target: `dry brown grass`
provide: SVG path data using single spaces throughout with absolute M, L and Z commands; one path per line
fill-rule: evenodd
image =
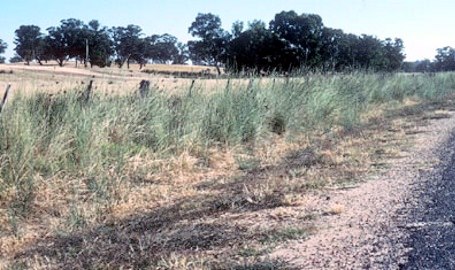
M 128 94 L 137 90 L 141 80 L 150 80 L 152 89 L 159 91 L 165 90 L 171 94 L 180 92 L 183 89 L 189 89 L 192 81 L 191 79 L 187 79 L 175 78 L 171 76 L 157 76 L 141 72 L 137 65 L 131 65 L 131 69 L 113 67 L 109 68 L 95 68 L 74 67 L 71 62 L 63 67 L 52 64 L 42 66 L 36 65 L 27 66 L 22 64 L 16 64 L 0 65 L 0 85 L 0 95 L 8 83 L 12 84 L 13 93 L 19 91 L 24 94 L 40 92 L 56 93 L 60 93 L 64 91 L 73 91 L 76 86 L 83 89 L 90 80 L 94 80 L 95 91 L 104 94 Z M 189 72 L 197 72 L 205 70 L 209 67 L 178 65 L 148 65 L 147 68 L 159 71 L 163 71 L 178 72 L 182 71 Z M 194 88 L 208 90 L 226 86 L 226 80 L 204 80 L 197 82 Z

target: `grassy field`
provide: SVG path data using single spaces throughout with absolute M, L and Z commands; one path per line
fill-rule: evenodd
M 25 269 L 71 268 L 84 269 L 115 268 L 184 269 L 265 269 L 286 268 L 281 261 L 268 261 L 267 254 L 277 245 L 291 239 L 303 239 L 318 230 L 311 223 L 319 215 L 340 213 L 341 207 L 328 205 L 324 213 L 305 207 L 308 193 L 323 192 L 328 187 L 353 184 L 364 180 L 370 174 L 387 167 L 387 163 L 404 155 L 417 125 L 425 124 L 428 119 L 446 117 L 455 88 L 455 73 L 417 75 L 383 74 L 311 75 L 287 79 L 275 78 L 199 81 L 191 88 L 191 80 L 178 80 L 169 84 L 157 77 L 148 96 L 142 99 L 134 92 L 141 77 L 118 78 L 118 92 L 98 91 L 87 101 L 81 98 L 81 92 L 86 86 L 71 81 L 81 81 L 80 77 L 43 73 L 30 78 L 27 72 L 14 70 L 13 74 L 1 74 L 0 80 L 16 80 L 15 92 L 0 117 L 0 268 Z M 19 83 L 36 85 L 56 75 L 64 86 L 56 91 L 45 85 L 21 91 Z M 101 81 L 108 86 L 112 76 L 95 78 L 95 85 Z
M 149 80 L 153 88 L 158 91 L 174 92 L 189 88 L 193 79 L 184 79 L 141 72 L 145 70 L 157 72 L 186 72 L 188 73 L 205 71 L 208 67 L 180 65 L 148 65 L 141 71 L 137 65 L 132 64 L 130 69 L 120 69 L 115 67 L 109 68 L 85 68 L 80 65 L 76 68 L 73 63 L 69 63 L 62 68 L 52 64 L 41 66 L 34 64 L 29 66 L 21 64 L 0 65 L 0 82 L 11 83 L 15 91 L 12 93 L 20 93 L 23 95 L 30 93 L 44 92 L 53 94 L 82 89 L 85 87 L 89 80 L 95 80 L 95 89 L 98 94 L 110 95 L 129 94 L 137 90 L 138 85 L 140 80 Z M 226 84 L 226 80 L 197 80 L 195 87 L 207 90 L 214 89 Z M 5 85 L 0 85 L 0 91 L 3 91 Z M 211 74 L 214 72 L 212 67 Z

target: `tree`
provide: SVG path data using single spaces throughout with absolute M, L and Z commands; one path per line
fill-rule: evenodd
M 297 52 L 297 57 L 302 66 L 313 67 L 317 66 L 321 62 L 319 49 L 322 47 L 320 43 L 324 27 L 322 22 L 322 18 L 318 15 L 312 14 L 303 14 L 299 15 L 294 11 L 283 12 L 276 14 L 274 20 L 271 21 L 269 25 L 270 30 L 281 38 L 287 40 L 290 47 L 294 48 Z
M 76 58 L 76 67 L 78 60 L 86 64 L 86 41 L 89 37 L 89 32 L 88 34 L 87 28 L 81 20 L 70 18 L 71 19 L 62 20 L 61 23 L 60 30 L 63 34 L 63 38 L 66 44 L 65 49 L 68 58 Z
M 86 31 L 84 31 L 83 22 L 77 19 L 71 18 L 70 19 L 62 20 L 60 26 L 47 28 L 48 34 L 44 39 L 43 49 L 44 55 L 58 61 L 59 66 L 63 66 L 64 62 L 70 58 L 76 58 L 76 66 L 78 58 L 85 62 L 85 45 Z
M 231 33 L 232 37 L 235 38 L 239 37 L 240 35 L 243 31 L 244 27 L 244 23 L 240 21 L 237 21 L 233 23 Z
M 195 62 L 199 62 L 204 64 L 213 65 L 216 67 L 218 74 L 222 74 L 219 66 L 225 56 L 227 45 L 230 39 L 230 34 L 221 28 L 221 19 L 217 16 L 210 13 L 202 14 L 204 13 L 199 13 L 194 21 L 189 28 L 189 32 L 193 37 L 197 37 L 200 39 L 195 41 L 189 41 L 188 45 L 190 53 L 190 58 Z
M 131 59 L 133 60 L 140 65 L 140 70 L 145 65 L 152 56 L 153 47 L 152 43 L 153 43 L 152 37 L 144 37 L 146 38 L 142 38 L 138 39 L 137 43 L 134 48 L 131 55 Z
M 0 38 L 0 55 L 4 53 L 7 48 L 7 44 L 2 40 Z M 0 57 L 0 63 L 5 63 L 5 58 L 1 56 Z
M 342 51 L 342 45 L 343 39 L 345 35 L 342 30 L 324 27 L 321 37 L 321 47 L 319 52 L 321 57 L 321 65 L 323 70 L 336 70 L 339 68 L 341 55 Z
M 126 27 L 114 27 L 111 31 L 113 40 L 116 59 L 115 60 L 120 69 L 126 61 L 127 65 L 128 69 L 131 59 L 138 59 L 144 56 L 143 54 L 147 51 L 144 49 L 145 43 L 142 37 L 143 33 L 141 27 L 134 25 L 129 25 Z
M 68 58 L 68 47 L 64 33 L 61 27 L 51 27 L 47 29 L 48 35 L 44 39 L 45 43 L 47 47 L 47 54 L 53 59 L 62 67 L 64 63 Z
M 169 34 L 165 34 L 161 35 L 154 35 L 150 38 L 151 40 L 151 48 L 149 56 L 155 63 L 164 63 L 174 61 L 177 57 L 179 53 L 179 49 L 177 46 L 178 41 L 177 38 Z
M 434 68 L 433 64 L 430 60 L 426 59 L 419 61 L 416 62 L 415 71 L 416 72 L 430 72 L 434 70 Z
M 383 43 L 383 49 L 382 62 L 383 60 L 382 70 L 389 71 L 394 71 L 400 69 L 401 66 L 405 57 L 403 53 L 404 45 L 403 47 L 403 42 L 401 39 L 397 38 L 394 40 L 387 38 Z
M 455 69 L 455 49 L 449 46 L 445 46 L 447 47 L 439 48 L 437 50 L 437 54 L 435 57 L 436 61 L 435 62 L 435 66 L 438 72 L 439 71 L 454 71 Z
M 188 46 L 185 44 L 181 42 L 178 42 L 176 46 L 178 51 L 174 58 L 172 63 L 175 64 L 185 64 L 189 59 L 189 55 Z
M 286 71 L 294 67 L 299 66 L 293 50 L 287 47 L 287 42 L 281 39 L 276 35 L 267 29 L 264 22 L 258 21 L 254 21 L 249 24 L 249 29 L 243 32 L 229 43 L 227 55 L 227 61 L 226 65 L 228 69 L 235 72 L 244 71 L 253 72 L 277 70 L 282 70 Z
M 43 52 L 43 35 L 40 31 L 40 27 L 33 25 L 22 25 L 15 31 L 16 37 L 14 43 L 16 45 L 15 50 L 17 54 L 25 61 L 28 66 L 30 62 L 35 59 L 42 65 L 40 56 Z
M 435 71 L 434 63 L 433 63 L 428 59 L 423 59 L 425 60 L 420 60 L 412 62 L 404 62 L 402 65 L 402 70 L 405 72 L 431 72 Z
M 110 37 L 110 33 L 106 27 L 101 27 L 97 20 L 92 20 L 86 26 L 82 20 L 71 18 L 70 19 L 62 20 L 60 26 L 48 28 L 48 35 L 43 39 L 42 52 L 42 56 L 55 59 L 61 67 L 66 59 L 75 58 L 77 67 L 78 61 L 83 62 L 86 67 L 89 59 L 91 66 L 96 65 L 103 67 L 110 64 L 110 58 L 113 53 L 113 43 Z M 89 48 L 88 60 L 86 52 L 87 44 Z
M 95 65 L 101 67 L 109 66 L 111 62 L 111 57 L 114 52 L 113 46 L 113 42 L 110 37 L 108 29 L 105 27 L 101 27 L 97 20 L 92 20 L 85 26 L 87 38 L 89 49 L 89 59 L 91 67 Z
M 12 63 L 18 63 L 23 61 L 22 57 L 16 54 L 17 55 L 15 55 L 9 59 L 9 62 Z
M 377 67 L 381 65 L 382 57 L 383 57 L 381 49 L 382 49 L 382 42 L 374 36 L 363 34 L 357 41 L 355 45 L 356 55 L 356 62 L 360 68 L 368 70 L 372 69 L 373 71 Z

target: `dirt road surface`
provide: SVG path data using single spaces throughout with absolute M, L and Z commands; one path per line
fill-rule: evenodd
M 356 187 L 340 189 L 314 200 L 315 206 L 327 204 L 327 200 L 331 201 L 331 205 L 337 205 L 340 213 L 336 215 L 328 215 L 318 220 L 316 224 L 318 232 L 306 240 L 290 242 L 275 250 L 271 257 L 283 258 L 296 269 L 455 269 L 455 217 L 455 158 L 454 154 L 455 140 L 453 133 L 455 126 L 454 112 L 450 112 L 450 118 L 431 121 L 431 125 L 420 127 L 416 135 L 416 144 L 409 151 L 406 157 L 396 160 L 389 170 Z

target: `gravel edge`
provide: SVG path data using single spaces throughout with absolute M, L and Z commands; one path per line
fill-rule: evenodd
M 453 152 L 452 141 L 452 133 L 455 128 L 455 113 L 450 112 L 451 117 L 432 121 L 419 129 L 424 132 L 413 135 L 415 143 L 409 150 L 407 157 L 396 161 L 387 171 L 373 177 L 355 189 L 333 191 L 312 199 L 315 206 L 336 205 L 344 210 L 337 215 L 326 215 L 315 221 L 315 226 L 319 231 L 305 240 L 289 242 L 277 248 L 269 257 L 284 260 L 290 265 L 298 269 L 400 269 L 408 263 L 408 255 L 411 249 L 408 245 L 410 234 L 407 228 L 410 214 L 418 207 L 423 186 L 443 172 L 443 168 L 447 165 Z

